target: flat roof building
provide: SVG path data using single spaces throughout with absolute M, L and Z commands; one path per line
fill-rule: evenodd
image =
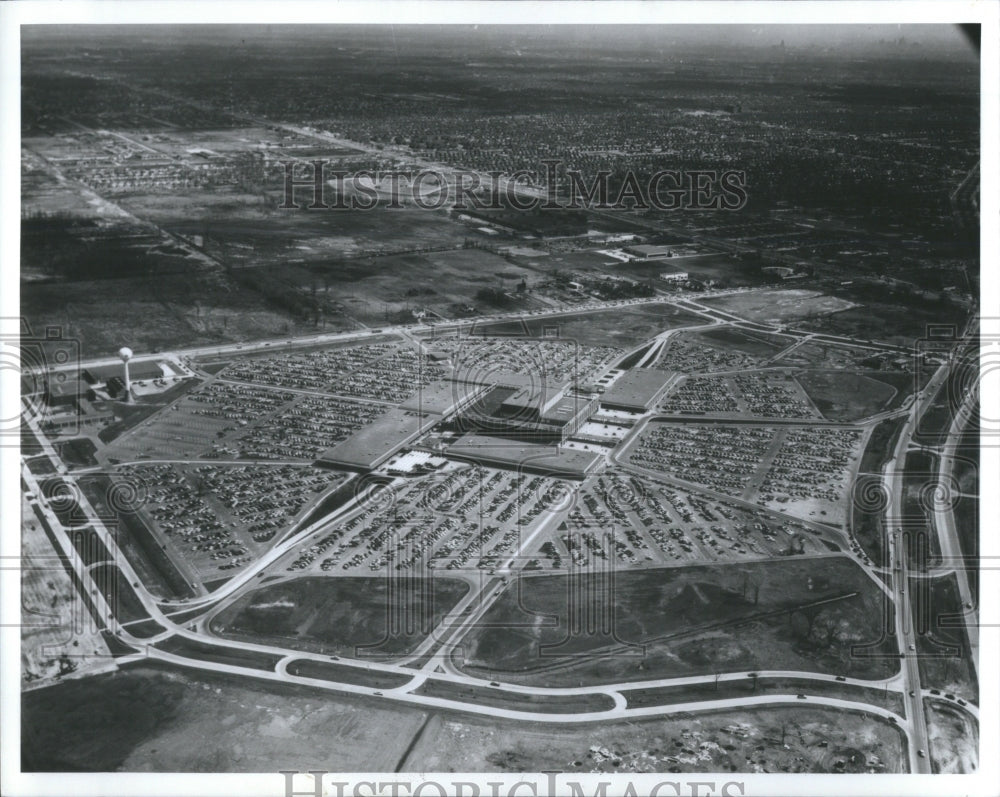
M 317 460 L 321 464 L 342 466 L 355 469 L 369 470 L 377 467 L 392 456 L 402 447 L 432 428 L 441 418 L 440 414 L 422 413 L 397 408 L 389 410 L 370 424 L 360 429 L 350 436 L 325 452 Z
M 673 251 L 676 247 L 672 245 L 640 244 L 626 247 L 625 251 L 638 259 L 647 260 L 656 260 L 669 258 L 673 256 Z
M 602 458 L 599 454 L 581 449 L 570 449 L 549 445 L 515 441 L 481 435 L 467 434 L 446 450 L 448 456 L 503 468 L 512 468 L 522 471 L 566 478 L 581 479 L 595 470 Z
M 679 269 L 671 269 L 660 273 L 659 278 L 660 280 L 670 282 L 686 282 L 689 278 L 689 272 Z
M 87 382 L 81 379 L 68 378 L 62 381 L 51 379 L 47 383 L 46 398 L 49 405 L 56 406 L 74 403 L 92 394 L 92 388 Z
M 419 388 L 415 394 L 401 405 L 402 408 L 419 412 L 430 412 L 439 414 L 444 416 L 464 408 L 488 392 L 490 388 L 486 385 L 447 379 L 442 379 Z
M 602 408 L 638 412 L 649 410 L 664 396 L 675 377 L 675 373 L 655 369 L 635 368 L 621 375 L 603 394 L 600 399 Z

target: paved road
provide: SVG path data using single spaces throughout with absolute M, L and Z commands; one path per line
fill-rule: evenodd
M 940 546 L 943 566 L 952 569 L 956 578 L 971 655 L 970 663 L 974 673 L 978 673 L 979 630 L 978 617 L 978 597 L 971 587 L 968 576 L 967 563 L 958 535 L 952 498 L 956 498 L 950 488 L 954 481 L 954 470 L 956 462 L 956 451 L 961 441 L 966 420 L 972 419 L 973 424 L 977 416 L 973 407 L 978 398 L 978 391 L 971 390 L 963 398 L 963 402 L 954 415 L 945 444 L 941 450 L 938 462 L 938 482 L 945 494 L 945 500 L 936 502 L 932 518 Z
M 270 349 L 294 348 L 365 340 L 374 337 L 393 335 L 409 335 L 436 332 L 443 334 L 474 326 L 509 320 L 537 318 L 551 318 L 567 315 L 601 312 L 621 307 L 650 304 L 668 304 L 707 315 L 695 308 L 683 308 L 677 300 L 662 297 L 589 302 L 584 304 L 529 312 L 517 311 L 465 319 L 452 320 L 441 324 L 414 324 L 382 327 L 377 329 L 355 330 L 344 332 L 319 333 L 291 338 L 286 337 L 175 349 L 168 352 L 135 352 L 131 362 L 154 361 L 169 359 L 203 358 L 217 355 L 224 356 L 257 353 Z M 120 365 L 121 359 L 116 355 L 99 357 L 60 366 L 50 366 L 47 370 L 52 373 L 79 369 Z M 742 291 L 716 291 L 712 296 L 723 296 Z
M 895 528 L 889 526 L 893 518 L 902 518 L 903 483 L 906 454 L 920 418 L 947 375 L 947 366 L 941 366 L 912 403 L 907 422 L 901 431 L 893 456 L 883 470 L 883 486 L 888 499 L 887 514 L 887 555 L 889 568 L 893 572 L 892 585 L 894 604 L 895 634 L 903 656 L 906 708 L 914 743 L 910 750 L 911 772 L 924 774 L 932 772 L 928 756 L 929 740 L 922 700 L 922 693 L 912 609 L 907 581 L 909 552 L 905 538 L 897 538 Z
M 621 720 L 692 712 L 780 705 L 818 705 L 879 716 L 897 725 L 909 739 L 910 733 L 903 718 L 887 709 L 866 703 L 819 696 L 806 696 L 803 700 L 794 695 L 765 695 L 707 701 L 695 701 L 656 706 L 629 708 L 621 695 L 612 699 L 615 707 L 602 711 L 563 713 L 521 711 L 417 694 L 404 690 L 415 688 L 430 676 L 417 674 L 411 683 L 395 688 L 379 688 L 341 683 L 278 672 L 191 659 L 151 647 L 143 655 L 132 658 L 160 660 L 187 667 L 286 683 L 295 683 L 320 689 L 369 697 L 379 697 L 422 707 L 456 711 L 515 720 L 560 724 L 569 724 Z

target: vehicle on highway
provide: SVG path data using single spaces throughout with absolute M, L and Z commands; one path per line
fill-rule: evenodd
M 926 757 L 926 752 L 922 749 L 918 749 L 917 753 L 919 757 L 923 758 Z

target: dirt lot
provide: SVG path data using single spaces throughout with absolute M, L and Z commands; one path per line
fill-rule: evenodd
M 560 728 L 491 723 L 443 714 L 433 715 L 401 771 L 506 772 L 552 770 L 569 773 L 728 772 L 903 772 L 906 766 L 900 735 L 892 726 L 853 714 L 818 708 L 791 707 L 745 711 L 729 711 L 671 718 Z
M 930 741 L 929 751 L 934 773 L 971 774 L 978 769 L 979 733 L 978 724 L 969 714 L 953 705 L 942 701 L 927 699 L 924 703 Z
M 103 640 L 64 568 L 55 558 L 56 552 L 27 501 L 22 499 L 22 545 L 21 582 L 22 596 L 21 657 L 22 679 L 25 684 L 57 678 L 72 671 L 82 672 L 114 665 Z

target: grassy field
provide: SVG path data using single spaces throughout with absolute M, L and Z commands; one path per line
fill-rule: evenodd
M 108 564 L 102 564 L 94 567 L 91 571 L 91 576 L 98 589 L 104 596 L 105 600 L 111 608 L 116 618 L 122 623 L 138 620 L 148 619 L 148 615 L 142 604 L 118 567 Z
M 137 678 L 120 673 L 62 683 L 51 688 L 27 693 L 22 697 L 22 768 L 27 771 L 86 772 L 112 771 L 118 769 L 126 759 L 130 750 L 145 738 L 169 726 L 178 716 L 177 711 L 183 699 L 184 686 L 163 674 Z M 144 706 L 137 712 L 136 705 Z
M 882 677 L 895 671 L 897 664 L 888 658 L 852 656 L 852 646 L 871 644 L 881 637 L 880 620 L 887 599 L 853 562 L 843 557 L 704 566 L 617 573 L 613 588 L 595 576 L 525 576 L 513 584 L 466 637 L 456 663 L 470 673 L 489 678 L 491 672 L 513 681 L 548 686 L 564 686 L 757 669 L 799 669 L 866 677 Z M 596 626 L 591 634 L 581 622 L 588 612 Z M 886 657 L 894 654 L 887 640 L 877 646 Z
M 110 559 L 109 552 L 95 531 L 89 528 L 74 531 L 71 535 L 72 542 L 82 562 L 85 566 Z
M 954 510 L 955 523 L 963 555 L 973 557 L 978 554 L 979 546 L 980 526 L 979 499 L 975 497 L 962 496 L 955 501 Z M 975 570 L 969 573 L 970 578 L 976 575 Z
M 578 695 L 542 695 L 520 694 L 482 687 L 476 687 L 445 681 L 429 679 L 413 693 L 417 694 L 467 702 L 482 706 L 493 706 L 499 708 L 519 711 L 549 713 L 565 713 L 594 712 L 614 709 L 614 702 L 610 696 L 600 694 Z
M 753 356 L 766 359 L 775 355 L 794 341 L 790 338 L 756 332 L 752 333 L 730 328 L 724 327 L 717 329 L 711 329 L 696 333 L 693 337 L 714 346 L 732 350 L 740 351 Z
M 22 312 L 35 329 L 58 324 L 66 336 L 79 341 L 83 358 L 113 353 L 126 342 L 137 353 L 182 347 L 317 332 L 314 324 L 300 322 L 268 304 L 267 298 L 254 291 L 242 287 L 225 275 L 172 274 L 153 279 L 139 276 L 67 283 L 22 284 L 21 297 Z
M 856 421 L 886 409 L 897 393 L 896 387 L 865 375 L 846 371 L 820 370 L 809 370 L 796 374 L 796 378 L 806 391 L 810 398 L 823 415 L 830 421 Z
M 916 568 L 931 566 L 939 561 L 940 553 L 940 543 L 933 527 L 933 488 L 938 482 L 937 471 L 938 459 L 936 455 L 917 450 L 913 450 L 906 454 L 903 465 L 904 471 L 902 483 L 901 510 L 904 518 L 909 520 L 916 535 L 908 550 L 910 566 Z
M 743 294 L 737 294 L 703 300 L 705 304 L 736 315 L 751 321 L 770 323 L 782 323 L 817 316 L 823 316 L 850 308 L 851 303 L 836 297 L 824 295 L 812 290 L 783 290 L 777 289 L 753 291 Z
M 954 574 L 928 580 L 911 578 L 909 582 L 915 615 L 923 604 L 928 606 L 927 616 L 914 616 L 921 680 L 925 688 L 935 687 L 978 704 L 978 683 L 970 661 L 970 650 L 962 619 L 966 610 L 962 607 Z
M 853 535 L 863 550 L 874 563 L 883 563 L 886 552 L 885 537 L 885 512 L 887 504 L 883 491 L 881 473 L 884 466 L 892 457 L 901 430 L 906 418 L 885 419 L 877 424 L 871 433 L 860 463 L 857 479 L 852 489 L 851 518 L 851 527 Z
M 397 688 L 411 679 L 407 676 L 379 670 L 373 670 L 340 664 L 309 659 L 299 659 L 288 663 L 287 670 L 290 674 L 304 677 L 378 688 Z
M 583 346 L 614 346 L 627 349 L 637 346 L 659 333 L 674 328 L 702 323 L 705 319 L 666 303 L 634 306 L 608 311 L 562 315 L 545 318 L 526 317 L 522 322 L 501 322 L 476 324 L 473 330 L 474 334 L 489 335 L 528 335 L 534 337 L 557 337 L 564 340 L 572 340 Z
M 393 771 L 426 716 L 421 712 L 382 701 L 329 695 L 310 688 L 217 675 L 201 671 L 176 671 L 161 665 L 142 664 L 113 674 L 63 683 L 52 688 L 26 693 L 22 700 L 22 732 L 26 771 L 255 772 L 292 768 L 337 771 Z
M 213 630 L 220 635 L 324 653 L 363 657 L 402 655 L 416 647 L 465 593 L 469 586 L 460 580 L 436 577 L 432 580 L 416 579 L 398 582 L 380 578 L 338 578 L 306 577 L 264 587 L 244 596 L 218 614 L 212 623 Z
M 96 447 L 91 439 L 83 437 L 59 442 L 53 444 L 61 460 L 66 464 L 72 467 L 87 467 L 99 464 L 93 456 L 96 451 Z
M 167 652 L 192 659 L 263 670 L 272 670 L 281 657 L 279 656 L 252 650 L 201 643 L 181 637 L 175 636 L 156 644 L 156 647 Z
M 925 335 L 929 325 L 962 322 L 965 313 L 958 308 L 946 308 L 928 307 L 926 303 L 915 304 L 911 306 L 878 302 L 866 302 L 859 306 L 812 318 L 803 318 L 799 326 L 813 331 L 865 340 L 874 340 L 909 346 Z
M 755 273 L 729 255 L 720 253 L 707 253 L 688 256 L 679 256 L 652 262 L 634 261 L 614 266 L 615 271 L 642 280 L 658 277 L 662 272 L 675 268 L 687 272 L 694 280 L 717 280 L 730 287 L 749 286 L 759 284 L 764 281 L 764 276 L 759 272 Z

